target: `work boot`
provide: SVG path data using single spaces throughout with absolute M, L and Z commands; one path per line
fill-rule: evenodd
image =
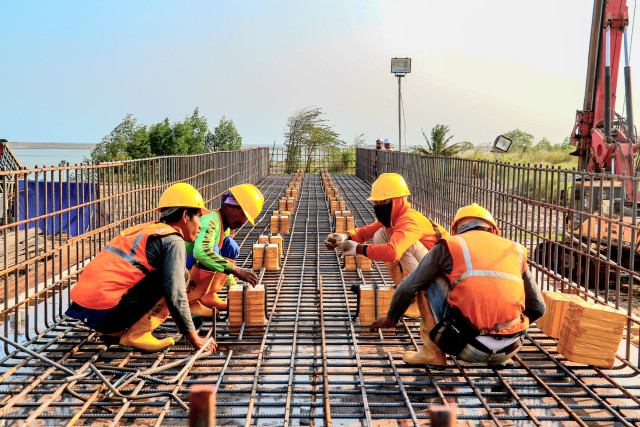
M 127 331 L 125 330 L 119 332 L 107 334 L 102 333 L 98 333 L 98 338 L 105 344 L 109 345 L 118 344 L 121 336 Z
M 446 368 L 446 355 L 434 342 L 430 340 L 429 333 L 436 325 L 435 319 L 431 310 L 425 291 L 419 291 L 417 297 L 417 302 L 421 315 L 420 330 L 420 334 L 423 344 L 421 348 L 417 351 L 408 351 L 404 353 L 403 360 L 409 364 L 423 364 L 432 369 L 442 370 Z
M 140 350 L 146 352 L 159 352 L 174 344 L 174 340 L 170 337 L 159 340 L 154 337 L 151 333 L 167 319 L 169 315 L 169 311 L 164 297 L 162 297 L 156 305 L 139 320 L 130 327 L 126 331 L 119 341 L 121 347 L 126 350 Z
M 191 270 L 187 287 L 187 295 L 192 315 L 195 315 L 207 318 L 213 318 L 213 309 L 202 304 L 201 301 L 211 288 L 212 283 L 218 273 L 213 271 L 207 270 L 202 268 L 197 265 L 194 265 Z
M 384 262 L 390 276 L 396 287 L 400 284 L 403 279 L 409 273 L 404 274 L 398 262 Z M 411 304 L 406 311 L 404 315 L 409 318 L 420 318 L 420 312 L 416 300 L 414 299 Z
M 204 318 L 213 318 L 214 309 L 204 306 L 199 300 L 195 300 L 197 301 L 190 302 L 190 311 L 192 315 L 200 316 Z
M 222 300 L 217 294 L 224 286 L 227 281 L 233 280 L 229 275 L 219 272 L 215 272 L 215 273 L 208 290 L 200 300 L 203 305 L 210 308 L 215 308 L 219 310 L 226 310 L 228 307 L 228 303 L 226 300 Z M 225 258 L 226 260 L 235 264 L 235 260 Z
M 413 319 L 421 318 L 421 313 L 418 307 L 417 299 L 415 297 L 405 312 L 404 316 L 408 317 L 409 318 L 415 318 Z M 406 270 L 402 270 L 402 272 L 403 278 L 408 276 L 410 274 Z
M 421 317 L 421 315 L 416 298 L 415 297 L 405 312 L 404 316 L 409 318 L 413 318 L 415 319 Z
M 396 288 L 399 285 L 404 277 L 402 271 L 398 262 L 384 262 L 384 263 L 393 282 Z

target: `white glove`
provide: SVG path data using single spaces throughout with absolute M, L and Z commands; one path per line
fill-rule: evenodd
M 346 234 L 338 233 L 333 233 L 329 235 L 328 235 L 327 239 L 324 241 L 325 247 L 326 245 L 327 250 L 332 251 L 336 249 L 341 241 L 345 241 L 349 238 Z
M 338 246 L 343 254 L 343 255 L 350 256 L 355 256 L 356 254 L 356 248 L 358 244 L 357 242 L 350 240 L 347 240 L 343 241 L 339 241 Z

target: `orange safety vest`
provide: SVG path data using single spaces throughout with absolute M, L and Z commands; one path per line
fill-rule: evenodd
M 449 305 L 458 308 L 467 319 L 481 330 L 481 334 L 497 334 L 504 335 L 517 333 L 527 329 L 529 325 L 528 317 L 522 315 L 525 305 L 525 294 L 522 276 L 526 267 L 527 251 L 522 245 L 485 231 L 472 230 L 459 235 L 445 237 L 453 260 L 452 272 L 446 275 L 451 285 L 451 291 L 448 300 Z
M 84 269 L 77 282 L 71 291 L 70 296 L 74 302 L 86 308 L 98 310 L 113 308 L 118 304 L 124 294 L 149 274 L 156 270 L 149 264 L 146 254 L 146 247 L 149 236 L 161 236 L 180 232 L 169 225 L 154 221 L 125 229 L 119 235 L 112 239 Z

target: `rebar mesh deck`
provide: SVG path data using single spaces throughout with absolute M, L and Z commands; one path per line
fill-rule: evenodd
M 632 425 L 640 421 L 640 409 L 638 371 L 621 360 L 609 372 L 569 362 L 556 352 L 554 340 L 532 328 L 512 368 L 497 370 L 484 365 L 471 365 L 449 358 L 446 371 L 433 371 L 407 365 L 400 359 L 404 351 L 415 349 L 419 343 L 418 321 L 404 321 L 392 332 L 371 334 L 353 318 L 356 313 L 356 296 L 350 289 L 352 285 L 391 282 L 383 265 L 374 262 L 372 271 L 344 271 L 337 253 L 325 251 L 322 241 L 333 229 L 320 178 L 316 175 L 306 175 L 295 211 L 292 232 L 284 237 L 285 256 L 282 270 L 260 273 L 268 293 L 267 325 L 231 331 L 225 322 L 206 322 L 200 334 L 214 334 L 220 349 L 214 355 L 199 359 L 191 369 L 183 372 L 184 363 L 155 372 L 148 370 L 192 356 L 194 351 L 182 341 L 164 353 L 151 355 L 121 351 L 117 345 L 104 345 L 93 332 L 66 318 L 28 343 L 27 348 L 63 366 L 68 372 L 21 350 L 10 354 L 0 361 L 0 418 L 6 423 L 101 425 L 187 425 L 187 412 L 180 404 L 187 401 L 191 384 L 217 384 L 217 419 L 219 424 L 244 425 L 365 425 L 428 424 L 428 406 L 456 403 L 458 420 L 490 425 Z M 268 233 L 269 217 L 290 181 L 290 176 L 271 175 L 258 184 L 266 199 L 261 219 L 254 228 L 243 227 L 236 237 L 241 249 L 238 264 L 251 266 L 251 247 L 261 233 Z M 373 212 L 366 200 L 370 187 L 353 175 L 332 177 L 360 226 L 373 221 Z M 107 395 L 106 385 L 95 373 L 70 382 L 67 377 L 92 371 L 95 366 L 111 384 L 125 377 L 126 369 L 139 374 L 118 390 L 123 395 L 144 395 L 147 399 L 122 399 Z M 170 320 L 155 333 L 178 334 Z

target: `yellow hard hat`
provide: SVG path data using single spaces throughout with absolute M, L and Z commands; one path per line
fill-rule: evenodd
M 242 184 L 230 188 L 229 190 L 244 212 L 246 217 L 252 225 L 255 225 L 255 219 L 261 212 L 264 202 L 264 198 L 260 191 L 252 184 Z
M 402 197 L 410 195 L 410 192 L 404 179 L 401 175 L 394 173 L 384 173 L 378 177 L 378 179 L 373 183 L 370 196 L 367 200 L 370 201 L 379 201 L 398 197 Z
M 495 232 L 494 234 L 500 235 L 500 231 L 491 213 L 486 209 L 482 207 L 475 203 L 459 208 L 454 218 L 452 226 L 452 235 L 457 235 L 457 223 L 466 218 L 476 218 L 481 219 L 489 223 L 493 226 Z
M 185 183 L 177 183 L 165 190 L 161 196 L 157 209 L 159 211 L 164 208 L 175 207 L 197 208 L 204 209 L 204 201 L 200 193 L 192 185 Z

